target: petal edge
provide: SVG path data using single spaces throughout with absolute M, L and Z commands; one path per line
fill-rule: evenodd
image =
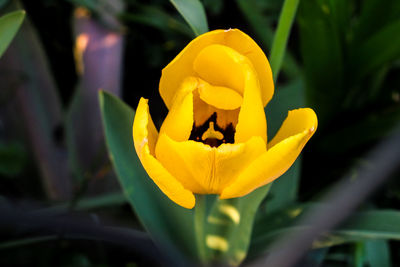
M 231 29 L 227 30 L 215 30 L 201 35 L 194 39 L 162 70 L 162 74 L 159 85 L 159 91 L 168 109 L 172 106 L 172 101 L 176 91 L 184 77 L 195 75 L 192 68 L 192 64 L 197 54 L 205 47 L 214 44 L 220 44 L 228 46 L 250 59 L 260 79 L 262 99 L 263 107 L 270 101 L 274 92 L 274 87 L 271 68 L 267 58 L 262 50 L 252 38 L 240 30 L 238 29 Z
M 133 138 L 135 146 L 135 149 L 144 168 L 152 180 L 167 197 L 180 206 L 190 209 L 194 207 L 195 203 L 195 198 L 192 192 L 184 188 L 182 184 L 173 177 L 154 156 L 155 143 L 157 139 L 158 134 L 153 122 L 150 117 L 148 105 L 148 100 L 141 98 L 135 115 L 133 126 Z
M 222 199 L 241 197 L 251 192 L 257 188 L 267 184 L 275 180 L 288 170 L 297 158 L 308 141 L 315 132 L 317 127 L 317 117 L 312 109 L 298 109 L 290 112 L 287 118 L 284 122 L 281 128 L 269 145 L 269 150 L 254 161 L 243 171 L 231 185 L 224 189 L 220 197 Z M 303 124 L 298 123 L 298 119 L 302 119 Z

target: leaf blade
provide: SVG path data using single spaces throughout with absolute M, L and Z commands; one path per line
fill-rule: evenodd
M 400 240 L 400 212 L 396 210 L 372 210 L 357 212 L 353 215 L 342 225 L 338 228 L 326 234 L 322 235 L 320 239 L 314 241 L 313 248 L 323 248 L 347 243 L 376 240 L 384 240 L 388 239 L 395 240 Z M 270 244 L 287 233 L 292 232 L 303 231 L 313 226 L 307 225 L 301 225 L 297 223 L 301 217 L 306 211 L 323 204 L 304 203 L 290 206 L 270 215 L 266 215 L 259 217 L 255 224 L 249 253 L 251 257 L 258 255 L 267 251 Z
M 18 31 L 24 19 L 25 15 L 25 11 L 19 10 L 20 11 L 15 11 L 7 14 L 1 17 L 0 20 L 0 58 L 2 55 L 8 47 L 11 42 Z
M 390 254 L 390 250 L 389 246 L 388 241 L 384 240 L 373 240 L 365 242 L 366 257 L 366 261 L 369 263 L 369 266 L 374 267 L 391 267 Z
M 268 136 L 270 140 L 276 133 L 282 124 L 287 115 L 289 110 L 305 107 L 304 92 L 304 87 L 302 82 L 299 78 L 290 83 L 277 89 L 274 97 L 266 107 L 265 110 L 268 123 Z M 268 195 L 269 199 L 266 205 L 266 212 L 269 213 L 276 211 L 294 202 L 297 197 L 298 187 L 300 178 L 301 166 L 301 155 L 295 162 L 289 170 L 276 180 L 272 184 L 271 190 Z
M 197 36 L 204 33 L 208 31 L 208 24 L 204 8 L 202 4 L 199 0 L 170 0 L 170 1 L 182 16 L 189 25 L 193 31 Z
M 400 35 L 398 34 L 400 31 L 400 20 L 399 20 L 386 26 L 361 44 L 359 45 L 349 61 L 353 65 L 349 68 L 355 70 L 355 77 L 356 81 L 363 78 L 370 73 L 389 62 L 393 61 L 400 58 Z
M 274 81 L 276 81 L 279 73 L 286 50 L 288 40 L 294 19 L 295 18 L 299 2 L 299 0 L 285 0 L 282 9 L 278 24 L 278 27 L 273 40 L 271 52 L 270 59 L 271 68 L 273 73 Z

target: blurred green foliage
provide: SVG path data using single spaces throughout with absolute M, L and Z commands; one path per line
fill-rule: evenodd
M 6 177 L 14 177 L 21 173 L 23 169 L 26 165 L 26 159 L 27 155 L 26 151 L 23 146 L 19 143 L 12 143 L 0 144 L 0 173 Z
M 23 20 L 25 15 L 25 11 L 18 11 L 11 13 L 7 14 L 0 18 L 0 37 L 1 41 L 0 48 L 0 56 L 2 55 L 14 37 L 18 30 Z

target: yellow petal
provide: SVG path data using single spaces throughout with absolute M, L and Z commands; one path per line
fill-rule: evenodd
M 230 47 L 218 44 L 214 44 L 206 47 L 199 52 L 193 63 L 193 69 L 200 78 L 215 86 L 221 86 L 233 89 L 241 94 L 243 93 L 244 81 L 244 72 L 242 64 L 245 62 L 246 58 L 242 55 Z
M 155 155 L 155 147 L 158 136 L 158 133 L 149 113 L 148 100 L 143 98 L 141 98 L 137 107 L 134 120 L 133 127 L 133 139 L 135 148 L 140 159 L 141 155 L 140 151 L 142 151 L 145 146 L 149 146 L 149 151 L 151 155 Z
M 261 49 L 248 35 L 237 29 L 231 29 L 229 30 L 217 30 L 206 33 L 196 38 L 192 41 L 163 69 L 159 87 L 161 95 L 168 109 L 172 106 L 173 98 L 183 79 L 189 76 L 195 76 L 195 72 L 193 69 L 193 63 L 198 54 L 206 47 L 213 44 L 219 44 L 227 46 L 235 50 L 239 53 L 248 58 L 252 64 L 260 81 L 262 100 L 264 107 L 272 97 L 274 90 L 272 75 L 269 63 L 265 55 Z
M 242 103 L 243 99 L 241 95 L 235 91 L 226 87 L 218 86 L 213 86 L 208 83 L 204 81 L 201 81 L 198 87 L 198 90 L 200 98 L 201 99 L 208 104 L 213 106 L 219 109 L 226 110 L 234 110 L 240 107 Z
M 251 37 L 236 28 L 231 30 L 226 31 L 225 45 L 230 47 L 234 49 L 241 54 L 247 57 L 251 63 L 255 70 L 257 76 L 260 83 L 262 99 L 263 106 L 265 106 L 271 99 L 274 93 L 274 86 L 272 73 L 269 62 L 263 51 Z
M 200 98 L 199 90 L 196 90 L 193 95 L 194 95 L 194 121 L 197 127 L 201 125 L 215 112 L 217 113 L 217 124 L 222 128 L 226 128 L 231 122 L 235 128 L 237 123 L 239 111 L 239 108 L 232 110 L 226 110 L 217 108 L 214 106 L 207 103 Z M 203 83 L 203 81 L 200 82 Z
M 167 116 L 162 125 L 160 130 L 160 134 L 165 133 L 173 139 L 177 141 L 184 141 L 189 139 L 193 125 L 193 90 L 197 89 L 198 83 L 198 79 L 193 77 L 187 77 L 182 83 L 180 89 L 175 96 L 172 106 Z
M 318 124 L 317 116 L 313 110 L 309 108 L 303 108 L 299 109 L 288 111 L 288 115 L 277 133 L 272 140 L 268 143 L 268 147 L 270 148 L 285 139 L 291 136 L 301 132 L 308 131 L 315 132 Z
M 155 145 L 158 134 L 149 113 L 148 100 L 141 98 L 135 116 L 133 126 L 133 138 L 136 151 L 144 168 L 150 177 L 159 188 L 166 195 L 177 204 L 190 209 L 194 207 L 195 203 L 195 198 L 193 193 L 183 187 L 181 183 L 174 178 L 162 165 L 154 156 Z
M 193 92 L 194 100 L 194 121 L 196 126 L 199 126 L 209 119 L 210 116 L 217 110 L 215 107 L 208 104 L 201 99 L 198 90 L 197 91 Z
M 177 142 L 173 140 L 165 134 L 160 134 L 156 149 L 156 153 L 157 157 L 166 169 L 180 181 L 183 185 L 194 193 L 205 194 L 219 194 L 226 186 L 230 184 L 243 169 L 259 156 L 266 151 L 266 146 L 264 141 L 259 137 L 253 137 L 248 142 L 241 144 L 221 144 L 218 148 L 209 146 L 202 143 L 193 141 Z
M 224 199 L 244 196 L 259 187 L 268 184 L 280 176 L 289 169 L 296 159 L 307 142 L 315 132 L 317 127 L 317 118 L 313 110 L 309 109 L 300 109 L 291 111 L 274 140 L 275 144 L 269 146 L 269 150 L 262 155 L 249 165 L 237 178 L 231 185 L 224 189 L 220 197 Z
M 259 81 L 255 73 L 253 68 L 250 63 L 247 64 L 243 64 L 245 73 L 245 79 L 243 101 L 239 114 L 238 121 L 236 128 L 235 139 L 235 143 L 241 143 L 246 141 L 253 136 L 260 136 L 267 143 L 267 125 L 266 120 L 265 113 L 261 99 L 261 95 Z

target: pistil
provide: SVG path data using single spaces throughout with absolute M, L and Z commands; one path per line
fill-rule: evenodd
M 228 124 L 225 129 L 222 128 L 216 123 L 217 119 L 217 114 L 215 111 L 202 125 L 196 126 L 194 123 L 191 134 L 189 139 L 206 144 L 212 147 L 217 147 L 224 143 L 234 143 L 234 136 L 235 130 L 232 123 Z

